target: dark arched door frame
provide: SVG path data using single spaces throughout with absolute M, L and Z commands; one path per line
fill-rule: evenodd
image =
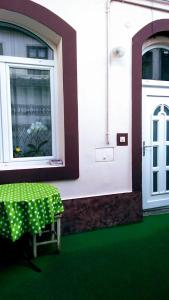
M 0 0 L 0 15 L 2 9 L 12 13 L 17 13 L 26 16 L 39 23 L 39 26 L 44 25 L 62 38 L 62 55 L 63 77 L 64 112 L 64 130 L 65 134 L 64 138 L 65 148 L 65 165 L 58 168 L 45 168 L 45 170 L 34 169 L 16 170 L 5 170 L 0 172 L 0 183 L 5 183 L 23 181 L 36 181 L 64 179 L 76 179 L 79 175 L 79 160 L 78 137 L 78 121 L 77 98 L 77 65 L 76 42 L 76 31 L 67 23 L 48 9 L 30 0 L 11 0 L 13 1 Z
M 151 37 L 156 34 L 160 34 L 160 32 L 169 32 L 169 19 L 161 19 L 150 23 L 144 27 L 138 32 L 134 36 L 132 40 L 132 185 L 133 191 L 140 191 L 141 193 L 142 187 L 142 47 L 145 41 Z

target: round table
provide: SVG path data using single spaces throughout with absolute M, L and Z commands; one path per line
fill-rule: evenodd
M 60 214 L 64 211 L 63 204 L 61 200 L 60 194 L 57 188 L 52 185 L 44 183 L 16 183 L 14 184 L 6 184 L 0 185 L 0 234 L 4 237 L 9 238 L 13 241 L 15 241 L 21 237 L 24 233 L 28 232 L 34 235 L 41 232 L 42 229 L 48 224 L 54 223 L 56 215 Z

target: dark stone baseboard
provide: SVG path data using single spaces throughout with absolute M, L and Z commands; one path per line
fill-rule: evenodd
M 127 224 L 137 222 L 142 220 L 143 214 L 142 209 L 141 192 L 130 192 L 132 193 L 113 194 L 111 195 L 99 196 L 84 198 L 65 200 L 64 203 L 65 212 L 64 212 L 62 220 L 62 234 L 67 234 L 87 231 L 99 228 L 110 227 L 117 225 L 123 224 Z

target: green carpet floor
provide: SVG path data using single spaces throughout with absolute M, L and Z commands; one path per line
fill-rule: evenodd
M 0 275 L 0 300 L 45 300 L 107 300 L 111 299 L 118 300 L 169 300 L 169 214 L 147 217 L 140 223 L 89 232 L 75 235 L 65 236 L 62 239 L 62 251 L 59 255 L 48 253 L 49 249 L 45 249 L 45 253 L 40 255 L 35 262 L 42 270 L 41 274 L 34 271 L 23 260 L 11 258 L 9 253 L 3 259 L 1 254 Z

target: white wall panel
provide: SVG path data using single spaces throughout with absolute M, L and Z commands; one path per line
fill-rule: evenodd
M 59 187 L 63 199 L 85 197 L 93 195 L 97 195 L 127 192 L 132 190 L 131 167 L 131 73 L 132 59 L 131 55 L 132 37 L 144 26 L 156 18 L 166 18 L 166 13 L 161 12 L 156 12 L 152 14 L 152 10 L 118 2 L 112 2 L 110 12 L 110 48 L 123 47 L 125 51 L 123 58 L 110 58 L 110 80 L 111 84 L 110 97 L 110 146 L 114 148 L 114 160 L 110 162 L 96 162 L 95 157 L 95 149 L 99 147 L 105 147 L 106 101 L 106 19 L 105 8 L 106 1 L 100 0 L 36 0 L 36 2 L 48 8 L 69 23 L 77 32 L 77 56 L 78 90 L 79 126 L 80 176 L 78 180 L 53 182 Z M 116 134 L 119 132 L 129 133 L 129 145 L 122 147 L 116 147 Z

